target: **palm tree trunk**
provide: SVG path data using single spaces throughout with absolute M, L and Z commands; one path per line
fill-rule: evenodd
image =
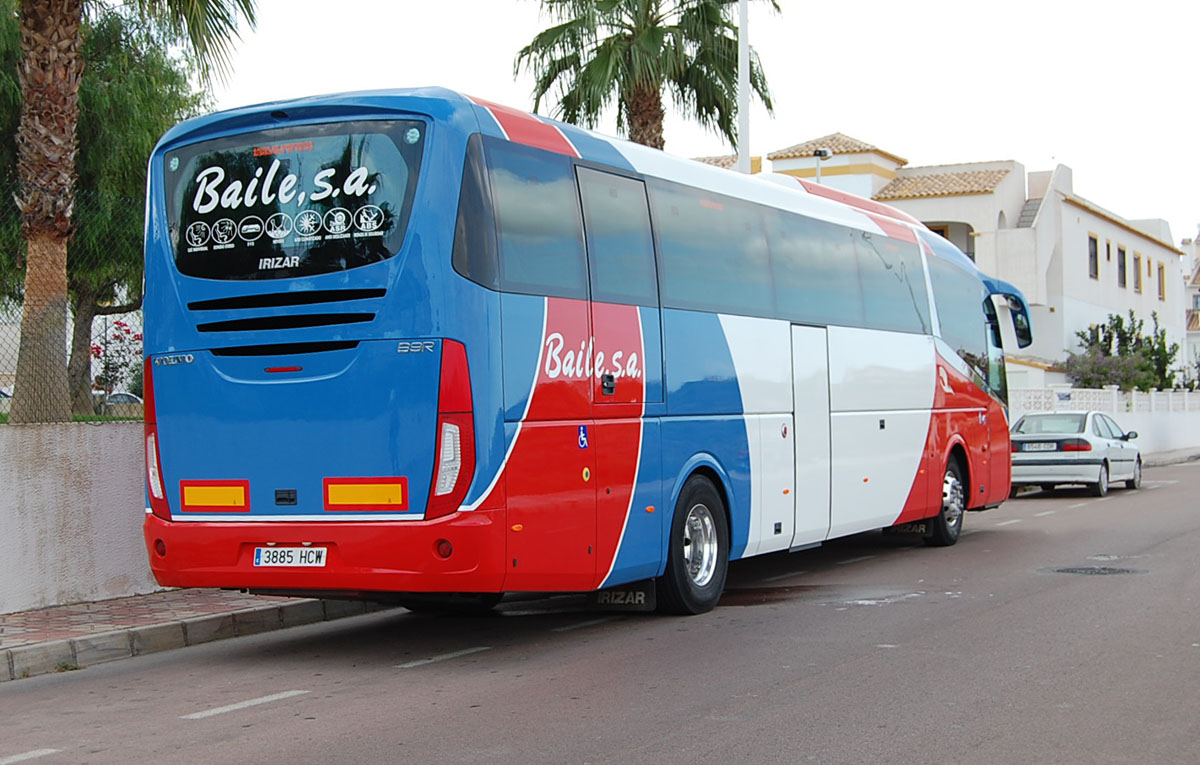
M 628 101 L 628 116 L 630 128 L 630 139 L 634 142 L 657 149 L 664 149 L 663 126 L 664 112 L 660 90 L 652 86 L 642 86 L 632 92 Z
M 75 191 L 79 83 L 83 67 L 79 42 L 83 0 L 19 0 L 22 60 L 17 73 L 23 100 L 17 138 L 20 197 L 16 200 L 22 214 L 22 232 L 28 245 L 21 337 L 10 423 L 70 421 L 66 343 L 67 299 L 66 251 Z

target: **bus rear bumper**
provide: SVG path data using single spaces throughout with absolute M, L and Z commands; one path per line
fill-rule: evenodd
M 499 592 L 503 580 L 505 548 L 504 509 L 455 513 L 432 521 L 400 522 L 323 522 L 282 524 L 257 522 L 170 522 L 148 513 L 143 528 L 151 570 L 162 586 L 239 588 L 302 593 L 316 591 L 354 593 L 385 592 Z M 254 565 L 259 548 L 298 548 L 306 561 L 323 560 L 322 565 L 296 566 Z

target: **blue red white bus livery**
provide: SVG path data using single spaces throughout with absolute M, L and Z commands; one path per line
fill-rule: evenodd
M 698 614 L 718 602 L 730 560 L 809 546 L 864 530 L 900 526 L 939 546 L 957 541 L 965 511 L 997 506 L 1011 489 L 1003 345 L 1030 343 L 1027 306 L 1017 289 L 981 274 L 957 248 L 896 209 L 787 176 L 742 176 L 439 88 L 322 96 L 223 112 L 181 123 L 164 136 L 150 158 L 146 234 L 145 428 L 148 503 L 144 529 L 152 569 L 160 584 L 398 600 L 466 592 L 489 604 L 506 592 L 591 591 L 653 580 L 664 610 Z

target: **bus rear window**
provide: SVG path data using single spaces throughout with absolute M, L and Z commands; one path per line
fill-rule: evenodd
M 170 237 L 179 271 L 187 276 L 233 280 L 286 278 L 336 272 L 381 261 L 397 253 L 403 241 L 423 152 L 426 124 L 415 120 L 345 122 L 265 130 L 185 146 L 166 153 L 164 167 Z

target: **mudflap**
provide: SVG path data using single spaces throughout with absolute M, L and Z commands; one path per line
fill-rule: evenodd
M 924 534 L 928 533 L 928 527 L 930 519 L 925 519 L 918 521 L 911 522 L 888 527 L 883 529 L 885 534 Z
M 589 610 L 646 612 L 656 610 L 656 591 L 655 580 L 648 579 L 640 581 L 600 590 L 589 593 L 587 602 Z

